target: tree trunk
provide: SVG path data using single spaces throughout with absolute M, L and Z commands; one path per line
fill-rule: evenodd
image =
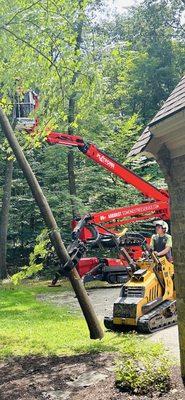
M 60 260 L 63 265 L 67 265 L 69 273 L 69 278 L 77 297 L 89 328 L 90 334 L 91 339 L 99 339 L 103 337 L 103 331 L 95 313 L 85 289 L 82 283 L 76 268 L 71 268 L 73 267 L 72 262 L 67 251 L 63 242 L 57 225 L 51 210 L 48 203 L 34 174 L 28 162 L 25 157 L 23 152 L 16 138 L 8 120 L 1 108 L 0 109 L 0 121 L 4 133 L 24 174 L 30 188 L 33 196 L 40 210 L 42 216 L 49 231 L 51 241 Z
M 0 279 L 2 279 L 6 278 L 8 273 L 7 268 L 6 262 L 7 246 L 7 237 L 8 227 L 9 211 L 10 207 L 11 191 L 12 178 L 13 170 L 13 160 L 9 160 L 7 159 L 6 163 L 6 167 L 5 180 L 3 192 L 2 207 L 1 211 L 0 232 Z
M 74 168 L 74 154 L 72 150 L 70 150 L 68 154 L 68 170 L 69 190 L 71 198 L 72 213 L 73 217 L 74 218 L 79 215 L 77 202 L 75 200 L 77 193 L 76 188 L 76 184 Z M 74 130 L 72 124 L 74 122 L 75 118 L 76 93 L 75 91 L 74 91 L 73 90 L 69 98 L 68 121 L 68 134 L 74 135 Z M 77 53 L 80 48 L 82 40 L 83 21 L 81 17 L 81 12 L 83 8 L 82 1 L 83 0 L 78 0 L 79 10 L 79 19 L 77 23 L 77 34 L 76 43 L 75 47 L 74 52 L 75 57 L 77 57 L 77 64 L 78 62 L 78 57 Z M 77 80 L 79 73 L 78 71 L 75 71 L 72 78 L 71 82 L 71 86 L 72 90 Z
M 74 168 L 74 154 L 72 150 L 71 149 L 68 153 L 68 174 L 69 186 L 69 190 L 71 202 L 72 214 L 74 220 L 78 215 L 78 208 L 77 203 L 75 199 L 77 194 L 76 189 L 76 184 Z
M 178 322 L 180 346 L 181 368 L 181 373 L 184 384 L 185 384 L 185 177 L 184 173 L 185 169 L 185 155 L 172 159 L 170 158 L 170 154 L 167 148 L 163 146 L 158 154 L 158 160 L 165 177 L 168 184 L 171 202 L 171 224 L 173 240 L 173 254 L 175 270 L 175 283 L 177 299 Z

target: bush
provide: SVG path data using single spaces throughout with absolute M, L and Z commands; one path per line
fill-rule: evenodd
M 124 391 L 128 391 L 132 393 L 142 394 L 146 394 L 152 391 L 165 392 L 169 390 L 170 386 L 170 368 L 171 364 L 168 359 L 165 353 L 164 347 L 160 344 L 156 344 L 152 343 L 147 340 L 145 341 L 140 338 L 138 341 L 133 340 L 133 346 L 127 352 L 122 354 L 121 358 L 118 362 L 116 372 L 116 385 L 120 390 Z
M 25 279 L 31 277 L 41 276 L 49 278 L 53 277 L 58 270 L 60 265 L 60 261 L 55 253 L 50 241 L 49 236 L 48 230 L 45 229 L 41 231 L 40 235 L 37 236 L 35 245 L 33 251 L 29 255 L 29 265 L 22 267 L 20 271 L 14 274 L 11 279 L 14 284 L 18 284 Z

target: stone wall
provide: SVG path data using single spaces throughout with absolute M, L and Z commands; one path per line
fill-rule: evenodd
M 185 155 L 172 159 L 171 159 L 169 150 L 163 145 L 158 154 L 157 157 L 159 164 L 164 174 L 169 190 L 171 205 L 171 228 L 173 239 L 173 254 L 175 269 L 175 281 L 177 297 L 178 322 L 179 330 L 181 361 L 181 368 L 183 380 L 185 384 Z

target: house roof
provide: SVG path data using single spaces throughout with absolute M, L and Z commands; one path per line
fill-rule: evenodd
M 128 155 L 128 157 L 132 157 L 135 156 L 144 150 L 147 145 L 151 139 L 152 137 L 152 133 L 150 132 L 148 127 L 147 126 L 137 141 L 132 148 Z
M 150 141 L 152 137 L 152 133 L 150 131 L 150 126 L 151 128 L 155 125 L 163 120 L 168 118 L 184 109 L 185 109 L 185 74 L 179 83 L 172 92 L 159 111 L 152 120 L 142 134 L 131 150 L 128 155 L 128 157 L 134 156 L 138 154 L 144 150 Z
M 149 126 L 153 126 L 154 125 L 160 121 L 168 117 L 185 108 L 185 76 L 183 76 L 183 77 L 179 83 L 172 92 L 168 98 L 164 103 L 160 110 L 152 120 L 149 124 Z

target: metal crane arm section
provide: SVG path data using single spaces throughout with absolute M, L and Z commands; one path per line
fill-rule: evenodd
M 47 138 L 47 142 L 51 144 L 61 144 L 67 146 L 74 146 L 79 148 L 85 155 L 110 172 L 119 177 L 127 183 L 132 185 L 138 190 L 145 196 L 154 200 L 166 202 L 168 199 L 168 192 L 161 191 L 137 175 L 105 153 L 99 149 L 93 144 L 86 144 L 83 139 L 79 136 L 75 136 L 64 133 L 55 132 L 51 132 Z
M 104 211 L 91 214 L 91 222 L 98 224 L 103 224 L 112 222 L 114 225 L 114 220 L 117 227 L 118 223 L 118 220 L 122 220 L 122 224 L 133 222 L 133 216 L 135 220 L 134 222 L 138 221 L 143 220 L 144 216 L 147 218 L 161 217 L 165 215 L 166 219 L 170 218 L 169 217 L 169 211 L 168 206 L 169 208 L 168 202 L 162 202 L 158 201 L 160 202 L 143 203 L 136 205 L 130 205 L 126 207 L 117 208 L 111 209 Z

